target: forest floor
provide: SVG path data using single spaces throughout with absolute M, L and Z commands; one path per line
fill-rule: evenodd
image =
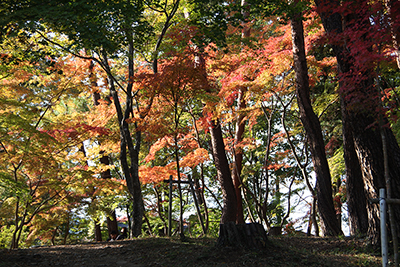
M 267 247 L 263 250 L 254 251 L 228 247 L 215 247 L 216 239 L 209 238 L 189 239 L 189 242 L 182 242 L 178 239 L 172 238 L 142 238 L 111 242 L 86 243 L 73 245 L 65 245 L 40 247 L 14 250 L 0 250 L 0 266 L 69 266 L 86 266 L 90 267 L 111 266 L 135 267 L 150 266 L 171 266 L 175 267 L 184 266 L 286 266 L 341 266 L 382 266 L 379 249 L 368 246 L 362 239 L 352 238 L 287 237 L 268 237 Z

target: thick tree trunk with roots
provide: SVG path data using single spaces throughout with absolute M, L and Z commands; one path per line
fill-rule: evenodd
M 312 108 L 309 93 L 309 88 L 308 73 L 305 53 L 303 24 L 301 15 L 297 14 L 291 21 L 294 62 L 294 66 L 296 81 L 296 91 L 301 120 L 306 132 L 314 166 L 314 170 L 316 174 L 316 187 L 318 203 L 318 208 L 320 215 L 324 235 L 338 235 L 342 233 L 340 226 L 336 218 L 336 214 L 334 208 L 332 195 L 331 176 L 325 152 L 325 148 L 320 125 L 318 118 Z
M 225 151 L 225 145 L 223 139 L 221 127 L 219 121 L 214 121 L 210 128 L 211 142 L 214 161 L 217 171 L 217 176 L 220 183 L 223 195 L 223 206 L 220 227 L 219 237 L 217 243 L 220 246 L 228 246 L 252 248 L 262 248 L 266 246 L 267 237 L 263 226 L 259 224 L 236 224 L 237 206 L 237 202 L 235 188 L 231 176 L 229 165 Z
M 254 249 L 261 249 L 266 247 L 267 240 L 267 236 L 264 228 L 261 224 L 257 223 L 241 224 L 235 224 L 233 221 L 228 223 L 220 225 L 220 232 L 218 240 L 218 246 L 230 246 Z

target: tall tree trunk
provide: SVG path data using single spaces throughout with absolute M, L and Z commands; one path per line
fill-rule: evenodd
M 346 158 L 346 167 L 347 183 L 350 183 L 349 202 L 358 203 L 356 207 L 349 210 L 351 220 L 360 221 L 359 225 L 353 225 L 359 229 L 352 229 L 353 232 L 364 232 L 366 224 L 361 204 L 365 201 L 368 217 L 368 235 L 373 243 L 377 243 L 379 239 L 379 213 L 377 205 L 371 204 L 364 198 L 378 198 L 379 188 L 385 188 L 383 155 L 380 131 L 376 127 L 378 123 L 378 116 L 374 115 L 379 106 L 379 102 L 373 102 L 378 93 L 374 88 L 373 74 L 365 72 L 358 75 L 363 75 L 367 78 L 359 82 L 352 84 L 352 92 L 349 92 L 349 88 L 345 88 L 343 83 L 340 83 L 340 93 L 345 130 L 351 131 L 351 135 L 346 135 L 344 140 L 349 142 L 345 147 L 347 153 Z M 316 2 L 325 30 L 329 34 L 340 34 L 354 23 L 358 24 L 359 30 L 368 30 L 369 24 L 369 18 L 358 17 L 356 12 L 349 14 L 344 18 L 338 13 L 334 11 L 337 7 L 338 3 L 332 0 L 317 0 Z M 400 148 L 390 128 L 384 128 L 387 139 L 389 159 L 389 173 L 391 178 L 392 198 L 400 198 Z M 346 53 L 349 49 L 344 45 L 332 45 L 337 59 L 339 74 L 345 74 L 350 72 L 354 66 L 352 56 Z M 357 97 L 363 101 L 363 105 L 354 105 L 349 99 L 350 94 L 357 91 Z M 394 206 L 395 220 L 400 223 L 400 207 Z M 365 191 L 361 191 L 359 178 L 361 170 Z M 357 154 L 358 165 L 353 157 Z M 351 149 L 352 141 L 355 153 Z M 357 183 L 357 188 L 353 187 Z
M 374 228 L 377 226 L 379 212 L 374 205 L 368 205 L 367 198 L 376 196 L 373 193 L 365 191 L 366 186 L 364 184 L 362 171 L 354 142 L 354 136 L 349 113 L 344 95 L 340 93 L 342 116 L 343 138 L 344 156 L 346 171 L 346 181 L 348 205 L 350 225 L 350 234 L 365 234 L 368 232 L 369 222 L 373 222 Z M 319 11 L 325 30 L 329 34 L 340 34 L 343 30 L 342 18 L 340 14 L 335 12 L 331 13 L 326 12 L 334 7 L 328 8 L 328 5 L 332 5 L 331 1 L 317 0 L 316 3 L 319 7 Z M 334 44 L 333 49 L 337 58 L 339 73 L 345 73 L 350 70 L 350 66 L 346 60 L 343 52 L 345 48 Z M 342 82 L 339 87 L 343 87 Z
M 195 190 L 197 199 L 200 206 L 203 206 L 204 210 L 205 228 L 206 235 L 208 231 L 209 221 L 207 202 L 206 202 L 204 193 L 205 189 L 204 165 L 203 162 L 202 164 L 201 162 L 199 166 L 200 170 L 200 174 L 199 175 L 195 168 L 193 168 L 192 173 L 193 178 L 195 186 Z M 196 140 L 198 144 L 199 148 L 203 148 L 202 143 L 200 140 L 200 137 L 199 132 L 196 125 L 196 121 L 193 113 L 191 113 L 192 118 L 193 122 L 193 126 L 196 134 Z M 204 67 L 205 65 L 204 59 L 200 55 L 198 58 L 199 66 L 203 66 L 203 73 L 205 73 Z M 200 186 L 200 182 L 201 180 L 201 184 Z
M 98 218 L 94 218 L 95 230 L 94 232 L 95 236 L 95 241 L 102 241 L 102 237 L 100 221 L 99 222 Z M 93 203 L 96 197 L 97 196 L 94 196 L 95 189 L 93 185 L 91 185 L 89 191 L 89 193 L 91 197 L 91 203 Z M 82 152 L 85 157 L 86 157 L 86 152 L 83 142 L 79 150 Z M 89 165 L 88 162 L 86 162 L 87 166 Z
M 127 120 L 133 112 L 132 111 L 132 85 L 134 72 L 133 71 L 133 41 L 130 39 L 129 46 L 129 54 L 128 58 L 129 64 L 129 82 L 125 92 L 126 100 L 125 108 L 123 111 L 119 100 L 119 96 L 114 83 L 114 77 L 112 76 L 110 67 L 109 67 L 107 55 L 103 52 L 103 58 L 102 62 L 107 72 L 110 91 L 117 113 L 118 121 L 120 129 L 120 160 L 122 169 L 127 183 L 127 187 L 132 197 L 132 207 L 133 205 L 131 228 L 131 236 L 138 237 L 141 233 L 141 229 L 143 220 L 144 206 L 142 197 L 141 186 L 139 178 L 139 155 L 141 140 L 141 131 L 135 131 L 135 138 L 136 144 L 134 144 Z
M 20 225 L 19 216 L 20 198 L 18 195 L 16 198 L 17 200 L 15 206 L 14 218 L 15 222 L 15 228 L 12 235 L 12 239 L 10 247 L 10 251 L 12 249 L 18 248 L 17 235 L 19 228 L 18 226 Z
M 296 81 L 296 89 L 297 97 L 300 113 L 300 118 L 305 129 L 310 147 L 314 169 L 316 176 L 316 186 L 318 202 L 318 208 L 320 215 L 324 235 L 338 235 L 342 233 L 338 222 L 336 216 L 334 208 L 332 195 L 331 176 L 325 152 L 325 148 L 320 125 L 318 118 L 313 111 L 310 100 L 308 74 L 304 43 L 304 36 L 302 18 L 300 14 L 296 14 L 291 21 L 294 62 L 294 66 Z
M 232 179 L 236 194 L 236 200 L 237 204 L 236 213 L 236 223 L 240 224 L 244 223 L 244 218 L 242 201 L 241 186 L 241 176 L 243 157 L 243 152 L 241 148 L 237 148 L 236 146 L 243 138 L 245 127 L 244 116 L 241 111 L 246 107 L 246 103 L 244 99 L 244 94 L 246 90 L 245 88 L 239 88 L 238 106 L 237 111 L 239 113 L 237 117 L 236 126 L 234 145 L 234 155 L 232 171 Z
M 175 128 L 174 130 L 176 131 L 174 135 L 175 156 L 177 172 L 178 185 L 179 203 L 180 216 L 179 223 L 179 232 L 181 241 L 185 241 L 186 239 L 184 233 L 183 212 L 182 188 L 181 183 L 181 176 L 179 160 L 179 152 L 178 135 L 179 119 L 180 119 L 178 107 L 178 100 L 174 98 L 174 118 Z
M 92 92 L 92 97 L 94 106 L 100 105 L 99 101 L 101 98 L 100 92 L 98 88 L 97 79 L 94 73 L 94 62 L 92 59 L 89 66 L 89 78 L 91 86 Z M 107 213 L 107 226 L 109 237 L 112 231 L 118 232 L 118 227 L 115 210 L 111 210 L 109 215 Z M 101 226 L 99 222 L 95 220 L 95 241 L 102 241 Z M 108 155 L 104 155 L 104 150 L 99 153 L 101 154 L 100 163 L 104 165 L 110 165 L 110 160 Z M 107 170 L 100 173 L 102 179 L 111 179 L 111 172 L 108 168 Z
M 237 110 L 236 128 L 234 140 L 234 150 L 232 174 L 233 183 L 235 188 L 237 205 L 236 214 L 236 223 L 240 224 L 244 223 L 243 205 L 242 201 L 241 186 L 241 175 L 243 159 L 243 153 L 242 149 L 238 149 L 236 146 L 242 141 L 245 128 L 245 123 L 244 118 L 243 111 L 246 107 L 246 101 L 244 97 L 247 88 L 242 86 L 238 90 L 239 92 Z M 248 11 L 248 5 L 246 0 L 241 1 L 243 20 L 244 18 L 242 34 L 242 38 L 246 38 L 250 37 L 250 28 L 246 25 L 246 21 L 249 15 Z
M 127 186 L 130 192 L 133 197 L 133 211 L 131 231 L 132 231 L 131 236 L 138 237 L 141 233 L 142 223 L 144 212 L 144 205 L 142 196 L 141 185 L 139 178 L 139 156 L 141 141 L 141 132 L 137 130 L 135 134 L 135 139 L 136 143 L 134 146 L 133 142 L 126 119 L 128 119 L 130 114 L 133 114 L 132 109 L 132 89 L 134 77 L 134 64 L 133 59 L 134 53 L 133 44 L 133 40 L 129 40 L 129 82 L 127 88 L 126 108 L 123 122 L 124 136 L 128 150 L 130 158 L 130 165 L 129 167 L 130 175 L 127 179 Z
M 223 196 L 223 207 L 222 214 L 220 222 L 223 224 L 236 221 L 236 212 L 237 206 L 235 189 L 232 180 L 230 172 L 229 164 L 226 156 L 225 149 L 225 145 L 223 139 L 221 126 L 218 120 L 217 121 L 213 121 L 210 130 L 212 149 L 215 166 L 217 170 L 217 177 L 220 183 Z
M 367 234 L 369 222 L 367 208 L 367 193 L 364 188 L 364 183 L 361 170 L 353 140 L 353 135 L 346 110 L 342 102 L 342 125 L 343 139 L 344 157 L 346 169 L 346 182 L 347 204 L 349 216 L 350 230 L 350 235 L 363 234 Z M 377 215 L 376 211 L 371 210 L 370 214 Z M 371 206 L 371 208 L 376 208 L 375 206 Z M 377 217 L 373 220 L 376 221 Z
M 264 248 L 267 240 L 267 236 L 263 227 L 261 224 L 235 224 L 236 218 L 236 211 L 237 207 L 235 190 L 231 176 L 228 161 L 225 152 L 225 147 L 222 134 L 221 126 L 218 120 L 216 121 L 212 121 L 210 128 L 211 141 L 214 160 L 217 171 L 218 180 L 220 182 L 223 195 L 223 205 L 220 228 L 217 244 L 221 246 L 231 246 L 255 248 Z
M 111 235 L 111 232 L 118 232 L 118 226 L 115 209 L 109 211 L 109 214 L 107 214 L 107 224 L 108 234 Z M 102 154 L 103 154 L 100 159 L 100 161 L 102 164 L 107 166 L 110 165 L 110 160 L 108 156 L 106 155 L 104 155 L 104 151 L 99 152 Z M 111 171 L 108 169 L 102 172 L 101 173 L 101 178 L 104 179 L 111 179 Z M 97 224 L 96 227 L 98 227 Z

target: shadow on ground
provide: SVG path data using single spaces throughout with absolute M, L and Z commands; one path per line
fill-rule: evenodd
M 187 242 L 183 243 L 176 239 L 160 238 L 144 238 L 111 242 L 88 243 L 73 245 L 40 247 L 27 249 L 20 249 L 11 251 L 5 250 L 0 251 L 0 266 L 44 266 L 85 266 L 90 267 L 113 266 L 130 267 L 153 266 L 252 266 L 304 266 L 308 267 L 317 266 L 381 266 L 379 252 L 369 247 L 361 240 L 350 238 L 346 239 L 301 237 L 270 237 L 267 246 L 264 250 L 247 250 L 229 247 L 215 247 L 216 239 L 191 239 Z

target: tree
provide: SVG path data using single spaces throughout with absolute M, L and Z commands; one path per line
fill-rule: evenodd
M 238 115 L 237 115 L 234 140 L 233 151 L 234 156 L 233 158 L 232 177 L 235 189 L 237 202 L 236 221 L 237 224 L 243 224 L 244 222 L 241 187 L 241 176 L 243 160 L 243 153 L 242 149 L 237 146 L 243 140 L 243 136 L 245 129 L 245 121 L 244 110 L 246 106 L 245 96 L 247 89 L 244 85 L 238 88 L 237 111 Z M 242 38 L 250 38 L 250 28 L 247 24 L 247 20 L 249 15 L 248 9 L 248 5 L 245 0 L 241 2 L 242 7 L 243 23 Z
M 142 16 L 144 7 L 141 1 L 133 2 L 127 1 L 96 4 L 82 2 L 76 3 L 55 1 L 44 4 L 39 1 L 34 1 L 20 5 L 16 3 L 4 1 L 1 7 L 9 15 L 6 20 L 1 21 L 4 31 L 17 23 L 21 29 L 39 32 L 46 41 L 57 45 L 62 49 L 79 57 L 95 61 L 103 68 L 107 75 L 109 88 L 117 113 L 120 129 L 121 143 L 120 162 L 128 187 L 133 199 L 133 209 L 132 236 L 138 236 L 141 232 L 141 228 L 143 212 L 143 205 L 138 172 L 139 155 L 141 136 L 141 131 L 135 131 L 135 138 L 132 138 L 131 131 L 126 121 L 133 112 L 133 98 L 139 92 L 133 92 L 132 87 L 134 71 L 134 48 L 150 35 L 150 28 Z M 108 58 L 122 52 L 121 47 L 128 47 L 124 54 L 128 63 L 127 77 L 124 88 L 113 73 Z M 44 23 L 54 32 L 60 32 L 68 36 L 69 40 L 73 41 L 75 46 L 66 47 L 52 40 L 44 31 Z M 96 56 L 91 57 L 81 56 L 79 50 L 84 48 L 92 52 Z M 120 101 L 118 90 L 122 91 L 126 97 L 124 109 Z M 26 23 L 27 18 L 32 23 Z M 37 22 L 41 20 L 42 24 Z
M 220 183 L 223 196 L 223 206 L 222 215 L 220 220 L 221 224 L 227 224 L 231 222 L 236 222 L 236 211 L 237 207 L 235 187 L 234 187 L 230 172 L 229 164 L 226 156 L 224 140 L 222 134 L 221 126 L 218 120 L 211 122 L 210 129 L 211 142 L 214 162 L 217 172 L 217 176 Z
M 73 208 L 80 198 L 85 194 L 85 190 L 78 190 L 79 178 L 86 178 L 91 175 L 87 170 L 76 166 L 70 158 L 73 154 L 72 147 L 82 141 L 81 137 L 87 137 L 101 129 L 82 123 L 73 128 L 67 123 L 61 125 L 50 115 L 53 110 L 65 96 L 73 97 L 82 90 L 82 84 L 70 82 L 78 77 L 69 77 L 69 72 L 76 72 L 75 66 L 70 64 L 68 57 L 55 63 L 59 54 L 37 42 L 37 36 L 28 36 L 21 34 L 19 39 L 11 37 L 3 39 L 2 46 L 2 79 L 0 83 L 2 90 L 0 101 L 2 108 L 1 125 L 0 129 L 2 137 L 0 144 L 2 161 L 1 186 L 4 190 L 5 206 L 13 209 L 13 218 L 7 218 L 6 224 L 14 226 L 11 244 L 12 249 L 18 247 L 23 232 L 28 225 L 34 224 L 34 227 L 39 228 L 36 224 L 37 219 L 46 212 L 57 210 L 62 214 Z M 59 222 L 64 222 L 66 218 L 61 218 Z M 48 224 L 44 228 L 54 227 Z M 68 89 L 72 92 L 67 94 Z M 81 132 L 86 131 L 86 135 Z M 52 170 L 51 174 L 48 169 Z
M 220 223 L 225 224 L 229 222 L 236 223 L 236 214 L 238 207 L 237 199 L 238 199 L 233 182 L 230 168 L 225 150 L 225 145 L 220 122 L 218 118 L 207 118 L 208 127 L 211 139 L 211 149 L 217 173 L 217 177 L 221 187 L 223 202 L 222 214 Z M 197 26 L 198 31 L 192 40 L 202 53 L 205 46 L 212 42 L 219 44 L 224 44 L 225 40 L 225 31 L 227 28 L 227 23 L 225 13 L 227 7 L 220 2 L 204 1 L 191 1 L 195 12 L 191 13 L 188 19 L 190 23 Z M 200 52 L 199 60 L 202 64 L 199 65 L 200 72 L 199 73 L 209 79 L 207 75 L 206 65 L 203 56 Z M 205 108 L 202 112 L 212 116 Z M 206 91 L 211 94 L 212 89 L 210 86 Z M 205 86 L 208 86 L 212 83 L 209 83 Z M 239 184 L 236 185 L 238 189 Z
M 379 232 L 377 207 L 368 203 L 366 199 L 377 197 L 378 188 L 385 187 L 382 145 L 380 133 L 377 127 L 379 118 L 374 115 L 376 110 L 381 110 L 374 79 L 376 63 L 380 60 L 379 49 L 368 36 L 372 32 L 386 35 L 385 31 L 373 31 L 373 26 L 370 22 L 370 17 L 379 18 L 376 14 L 370 14 L 367 10 L 376 10 L 376 6 L 368 7 L 368 3 L 362 1 L 355 7 L 349 8 L 342 16 L 340 13 L 342 9 L 333 1 L 316 1 L 324 27 L 332 43 L 333 50 L 337 59 L 340 82 L 339 94 L 341 98 L 345 154 L 349 208 L 353 234 L 357 232 L 368 233 L 373 242 L 377 242 Z M 386 135 L 391 156 L 389 162 L 391 185 L 393 192 L 393 197 L 398 197 L 398 164 L 399 146 L 390 128 L 385 127 L 384 131 Z M 361 58 L 365 58 L 367 53 L 369 61 L 361 64 Z M 338 36 L 347 42 L 337 42 Z M 357 13 L 351 12 L 356 8 L 362 12 Z M 363 101 L 364 105 L 357 105 L 359 101 Z M 356 76 L 351 74 L 355 72 L 360 74 Z M 361 178 L 364 186 L 360 186 Z M 378 27 L 380 22 L 373 24 Z M 382 41 L 379 46 L 383 45 Z
M 391 177 L 396 177 L 398 150 L 393 133 L 385 124 L 397 125 L 399 77 L 396 66 L 396 3 L 388 2 L 316 1 L 328 33 L 324 35 L 317 15 L 307 1 L 245 1 L 228 3 L 221 1 L 108 1 L 94 5 L 83 1 L 32 1 L 17 3 L 5 0 L 0 5 L 5 17 L 0 18 L 2 45 L 0 75 L 2 113 L 0 129 L 2 146 L 0 156 L 7 159 L 2 163 L 0 213 L 14 215 L 2 218 L 0 223 L 6 227 L 18 225 L 27 209 L 26 218 L 15 233 L 15 243 L 25 235 L 24 229 L 31 230 L 30 241 L 37 236 L 56 243 L 61 237 L 67 241 L 75 209 L 83 210 L 94 218 L 120 203 L 133 203 L 132 237 L 141 234 L 143 217 L 151 235 L 164 218 L 151 218 L 156 214 L 163 214 L 161 182 L 171 175 L 183 180 L 190 174 L 196 179 L 197 197 L 205 204 L 207 194 L 222 210 L 220 244 L 248 244 L 239 236 L 232 242 L 224 238 L 234 231 L 242 232 L 244 219 L 262 223 L 268 227 L 290 224 L 290 197 L 307 187 L 316 196 L 309 205 L 318 201 L 322 224 L 326 235 L 340 234 L 339 214 L 343 198 L 343 149 L 347 168 L 347 186 L 352 232 L 374 232 L 378 218 L 377 207 L 366 202 L 385 181 L 380 173 L 388 170 L 380 161 L 385 153 L 377 146 L 384 146 L 383 137 L 389 141 Z M 311 154 L 317 177 L 315 190 L 307 175 L 313 168 L 307 164 Z M 400 192 L 397 178 L 390 178 L 395 197 Z M 38 212 L 27 206 L 38 207 L 36 201 L 47 203 Z M 340 124 L 339 105 L 342 105 L 343 130 L 338 130 Z M 334 70 L 333 55 L 337 57 L 339 75 Z M 322 2 L 338 5 L 326 10 Z M 340 100 L 333 92 L 338 85 Z M 212 233 L 217 227 L 209 219 Z M 356 6 L 358 13 L 345 9 Z M 186 208 L 182 196 L 181 213 Z M 214 165 L 208 160 L 212 154 Z M 52 165 L 52 170 L 41 168 Z M 25 195 L 30 201 L 22 202 Z M 87 101 L 92 95 L 94 103 Z
M 310 98 L 308 76 L 308 72 L 304 44 L 304 37 L 302 19 L 301 13 L 295 13 L 291 20 L 293 46 L 294 64 L 294 68 L 296 79 L 296 91 L 298 103 L 300 111 L 300 118 L 305 128 L 309 143 L 317 181 L 316 190 L 317 190 L 318 206 L 319 212 L 321 216 L 321 221 L 323 225 L 323 230 L 325 235 L 340 235 L 341 231 L 339 223 L 336 219 L 336 215 L 333 205 L 331 179 L 328 163 L 326 158 L 325 149 L 322 133 L 319 121 L 312 108 Z

